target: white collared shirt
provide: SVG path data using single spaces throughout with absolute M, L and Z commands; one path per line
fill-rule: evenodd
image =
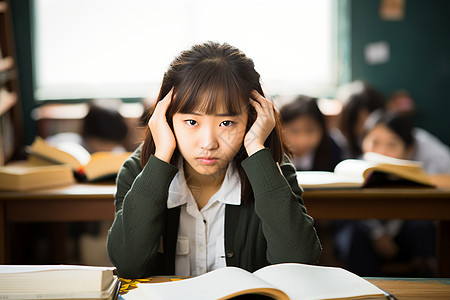
M 236 205 L 240 205 L 241 201 L 241 185 L 240 178 L 236 169 L 231 162 L 228 166 L 224 180 L 219 190 L 211 197 L 206 205 L 200 210 L 185 180 L 183 164 L 182 158 L 179 164 L 179 171 L 175 176 L 170 185 L 168 196 L 167 207 L 172 208 L 180 206 L 180 219 L 176 249 L 175 268 L 175 274 L 179 276 L 196 276 L 226 266 L 224 233 L 225 231 L 225 204 Z

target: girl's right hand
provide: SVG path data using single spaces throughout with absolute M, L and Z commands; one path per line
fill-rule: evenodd
M 173 87 L 168 94 L 164 98 L 164 99 L 158 102 L 148 123 L 149 128 L 151 132 L 155 145 L 155 156 L 161 160 L 169 163 L 172 157 L 174 151 L 176 147 L 176 142 L 175 137 L 167 121 L 166 113 L 171 101 L 173 92 Z

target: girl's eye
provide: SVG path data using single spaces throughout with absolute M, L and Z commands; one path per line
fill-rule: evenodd
M 197 121 L 193 120 L 187 120 L 185 121 L 188 125 L 193 126 L 197 125 Z
M 224 121 L 219 125 L 221 126 L 228 127 L 232 125 L 233 125 L 234 122 L 232 121 L 226 120 L 228 121 Z

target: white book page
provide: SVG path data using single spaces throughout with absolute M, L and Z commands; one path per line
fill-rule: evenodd
M 164 295 L 164 299 L 188 299 L 192 298 L 198 300 L 203 300 L 218 299 L 245 290 L 265 288 L 273 288 L 266 282 L 254 276 L 250 273 L 244 270 L 232 267 L 228 267 L 215 270 L 205 274 L 192 278 L 174 282 L 154 283 L 146 283 L 138 284 L 138 290 L 145 295 L 145 299 L 160 299 L 161 295 Z M 135 300 L 140 299 L 132 295 L 128 298 L 127 294 L 123 296 L 127 300 Z
M 396 165 L 409 166 L 422 167 L 424 163 L 417 161 L 407 160 L 395 158 L 387 156 L 372 152 L 368 152 L 363 155 L 363 160 L 378 164 L 391 164 Z
M 146 295 L 146 294 L 143 290 L 142 286 L 140 284 L 139 287 L 140 288 L 134 289 L 123 295 L 121 295 L 122 298 L 126 300 L 138 300 L 149 299 L 150 297 Z M 151 299 L 156 300 L 162 299 L 162 297 L 160 296 L 152 296 Z
M 93 266 L 75 265 L 0 265 L 0 274 L 28 273 L 34 272 L 55 271 L 80 270 L 99 271 L 103 271 L 110 270 L 112 271 L 116 268 L 112 267 L 97 267 Z
M 340 176 L 336 174 L 331 172 L 321 171 L 297 171 L 297 178 L 298 182 L 302 187 L 319 186 L 328 186 L 326 185 L 335 186 L 339 186 L 341 183 L 343 186 L 355 184 L 355 186 L 360 186 L 363 182 L 363 177 L 352 177 Z
M 348 159 L 339 163 L 335 168 L 334 173 L 341 177 L 346 178 L 353 178 L 358 179 L 364 181 L 363 174 L 366 169 L 372 167 L 373 167 L 377 164 L 374 163 L 362 160 L 354 159 Z
M 279 264 L 266 267 L 254 272 L 254 274 L 265 281 L 269 282 L 274 286 L 284 291 L 293 300 L 331 299 L 353 297 L 364 295 L 384 295 L 383 291 L 374 285 L 360 277 L 352 273 L 340 268 L 328 267 L 312 266 L 301 264 Z
M 91 156 L 89 152 L 82 146 L 76 143 L 72 142 L 62 142 L 57 145 L 57 148 L 70 154 L 76 158 L 80 163 L 82 165 L 86 165 L 90 160 Z

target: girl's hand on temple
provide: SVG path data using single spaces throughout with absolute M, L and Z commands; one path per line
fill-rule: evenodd
M 166 113 L 171 101 L 173 92 L 173 87 L 170 92 L 164 97 L 164 99 L 158 102 L 148 123 L 155 145 L 155 156 L 160 159 L 168 163 L 170 162 L 171 158 L 176 147 L 176 142 L 175 137 L 167 121 Z
M 255 121 L 250 129 L 244 138 L 244 146 L 247 152 L 248 156 L 250 156 L 256 152 L 264 148 L 264 144 L 267 138 L 274 128 L 275 124 L 274 107 L 272 102 L 263 97 L 255 90 L 253 90 L 251 95 L 250 102 L 256 110 L 257 116 Z

